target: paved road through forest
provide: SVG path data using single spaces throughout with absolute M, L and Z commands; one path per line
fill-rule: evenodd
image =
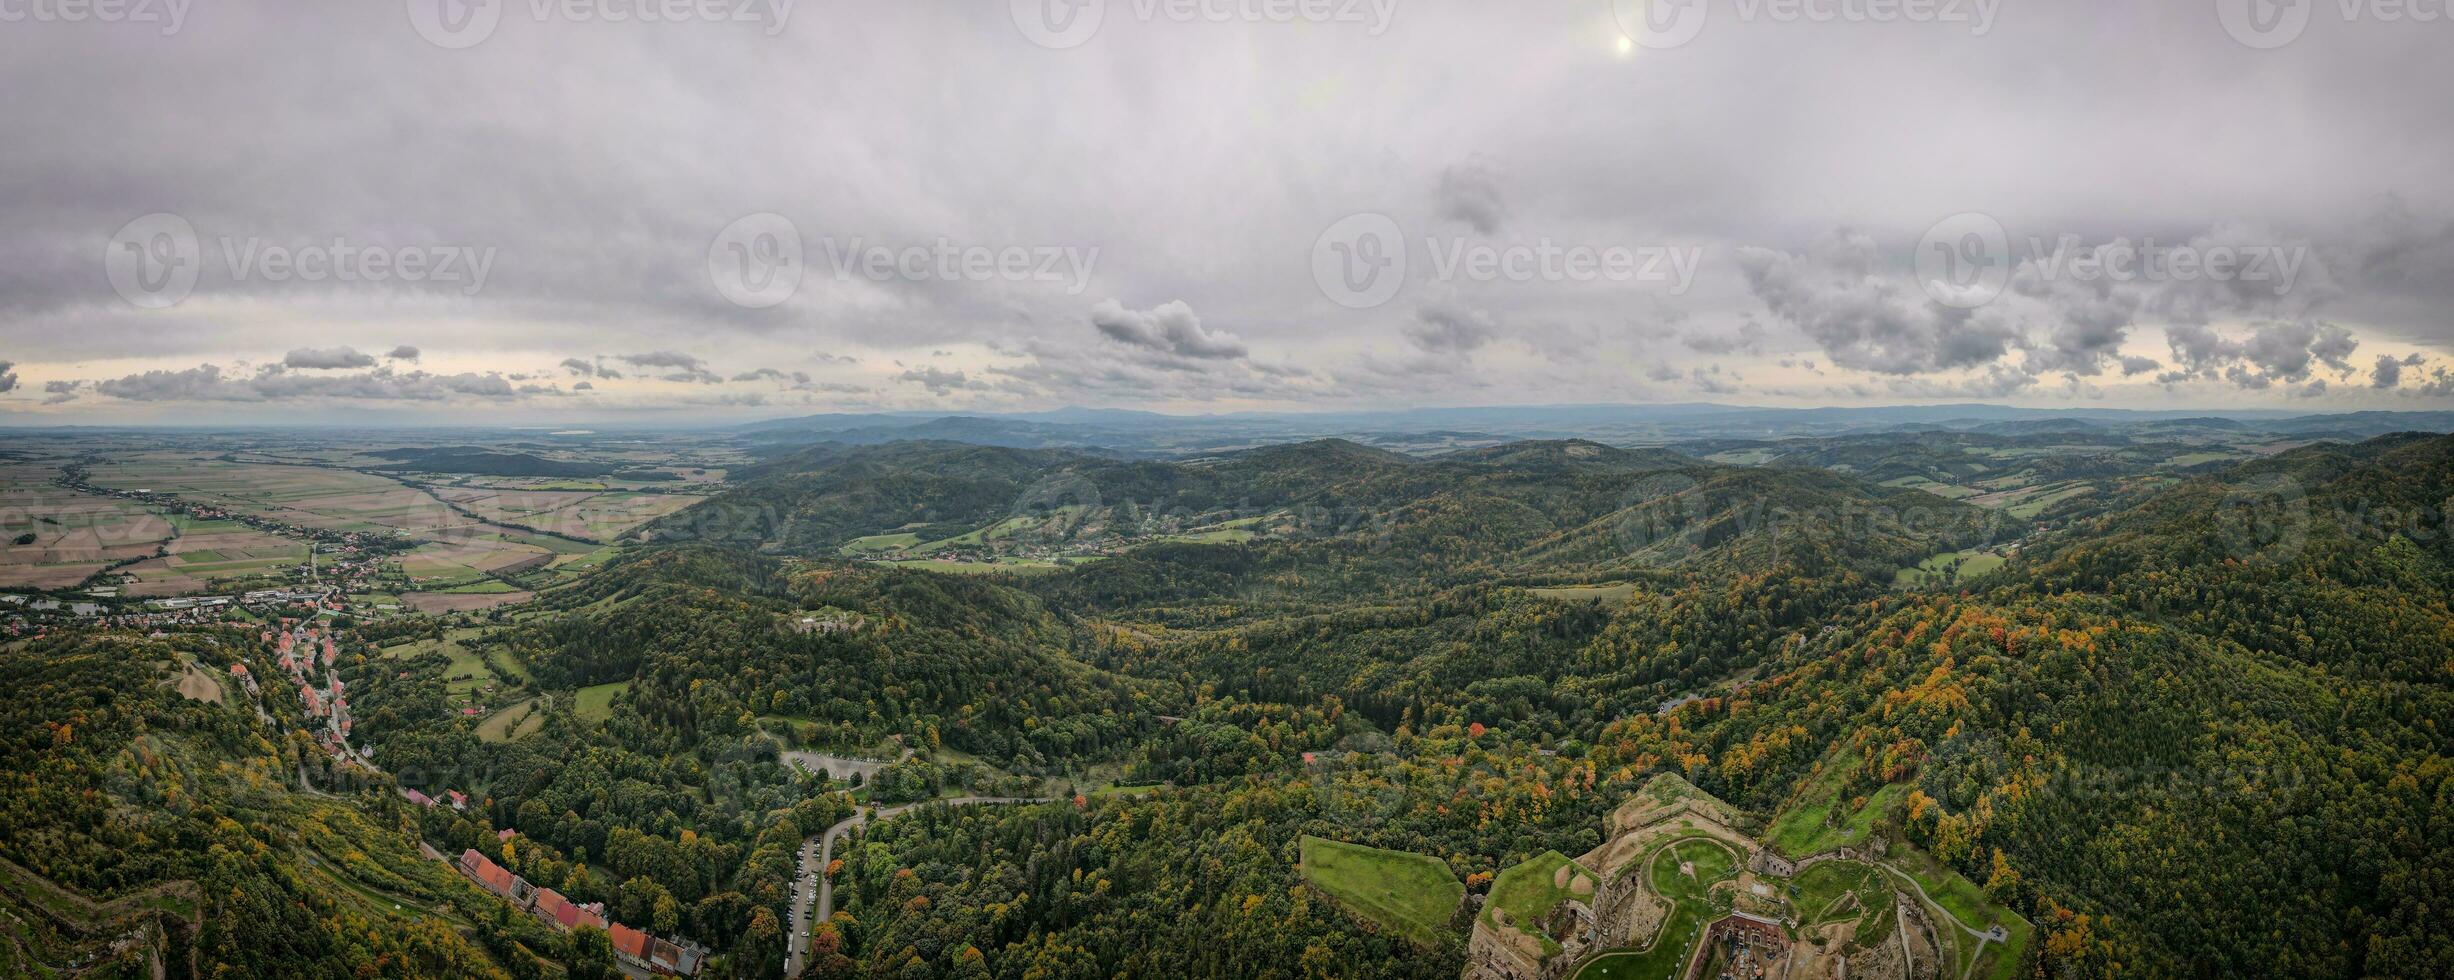
M 832 848 L 839 838 L 872 819 L 886 820 L 930 803 L 952 806 L 1052 802 L 1054 797 L 986 797 L 968 796 L 942 800 L 930 800 L 877 809 L 873 819 L 866 808 L 806 841 L 801 851 L 790 918 L 790 931 L 784 977 L 797 977 L 806 965 L 808 935 L 812 924 L 832 917 L 832 881 L 825 873 L 825 868 L 832 860 Z M 817 909 L 815 919 L 810 916 L 813 900 Z

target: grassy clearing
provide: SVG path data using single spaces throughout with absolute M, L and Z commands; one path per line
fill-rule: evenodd
M 1487 922 L 1499 925 L 1499 915 L 1504 915 L 1506 923 L 1540 940 L 1546 957 L 1557 954 L 1561 949 L 1557 942 L 1540 932 L 1541 922 L 1559 902 L 1572 897 L 1589 901 L 1597 883 L 1591 874 L 1556 851 L 1548 851 L 1504 870 L 1494 880 L 1484 914 Z M 1568 876 L 1570 887 L 1563 887 L 1556 882 L 1563 867 L 1572 869 Z
M 1982 930 L 1997 922 L 1996 912 L 1978 887 L 1956 872 L 1941 866 L 1921 852 L 1913 852 L 1892 863 L 1922 886 L 1928 897 L 1950 914 L 1971 928 Z
M 544 714 L 534 697 L 517 701 L 487 717 L 477 728 L 477 734 L 481 741 L 499 743 L 523 737 L 542 728 Z
M 2213 462 L 2232 460 L 2241 458 L 2238 454 L 2227 452 L 2201 451 L 2178 455 L 2164 461 L 2163 466 L 2176 468 L 2200 465 Z
M 1896 922 L 1893 912 L 1893 881 L 1887 874 L 1872 865 L 1848 861 L 1826 861 L 1807 868 L 1796 879 L 1795 905 L 1805 925 L 1855 920 L 1852 942 L 1858 949 L 1878 945 L 1889 936 Z
M 445 675 L 446 689 L 455 707 L 481 707 L 505 689 L 525 685 L 533 679 L 508 654 L 498 650 L 474 650 L 464 642 L 478 633 L 472 629 L 454 629 L 440 639 L 421 639 L 385 648 L 380 655 L 387 660 L 410 660 L 429 654 L 442 654 L 448 661 Z
M 900 532 L 865 536 L 853 539 L 840 547 L 839 552 L 849 555 L 907 550 L 919 544 L 920 540 L 917 534 L 909 532 Z
M 1914 567 L 1896 570 L 1894 587 L 1909 588 L 1954 585 L 1971 580 L 2000 568 L 2006 563 L 2006 558 L 1981 548 L 1931 555 Z
M 1256 532 L 1246 528 L 1221 526 L 1158 536 L 1151 539 L 1153 543 L 1161 542 L 1206 544 L 1217 543 L 1241 543 L 1256 538 Z
M 2093 488 L 2084 484 L 2069 484 L 2056 489 L 2032 495 L 2021 501 L 2006 508 L 2005 512 L 2019 519 L 2032 519 L 2052 504 L 2083 494 L 2093 492 Z
M 1618 601 L 1633 596 L 1639 587 L 1634 583 L 1610 583 L 1602 584 L 1530 588 L 1526 591 L 1550 599 Z
M 484 656 L 487 664 L 498 676 L 523 685 L 533 683 L 533 677 L 524 665 L 502 648 L 497 647 L 487 651 Z
M 550 561 L 548 569 L 555 574 L 569 576 L 596 569 L 619 553 L 620 548 L 616 546 L 604 546 L 583 554 L 560 554 Z
M 1898 784 L 1886 785 L 1866 798 L 1864 805 L 1851 808 L 1851 801 L 1838 799 L 1841 775 L 1855 767 L 1855 761 L 1839 757 L 1827 762 L 1824 770 L 1786 807 L 1777 813 L 1763 840 L 1781 854 L 1798 858 L 1862 842 L 1871 832 L 1874 824 L 1905 796 L 1906 788 Z
M 1007 518 L 989 526 L 919 545 L 911 550 L 927 553 L 955 547 L 982 547 L 992 541 L 1011 535 L 1014 531 L 1037 523 L 1036 518 L 1017 516 Z
M 1673 852 L 1678 859 L 1692 866 L 1694 880 L 1707 888 L 1712 884 L 1736 877 L 1737 856 L 1726 846 L 1705 838 L 1692 838 L 1677 842 L 1673 847 Z
M 612 710 L 611 705 L 616 695 L 628 689 L 632 682 L 627 680 L 581 688 L 574 694 L 574 713 L 581 721 L 600 722 L 611 717 Z
M 1426 855 L 1339 842 L 1307 835 L 1300 840 L 1303 878 L 1356 912 L 1420 942 L 1435 945 L 1448 931 L 1448 923 L 1463 898 L 1464 888 L 1444 862 Z
M 1968 487 L 1936 481 L 1923 476 L 1908 476 L 1883 481 L 1882 485 L 1887 486 L 1915 489 L 1948 499 L 1956 500 L 1979 495 L 1980 491 Z

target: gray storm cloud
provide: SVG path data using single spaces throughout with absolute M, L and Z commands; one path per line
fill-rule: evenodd
M 1416 322 L 1403 328 L 1407 338 L 1426 351 L 1442 353 L 1469 353 L 1500 337 L 1503 331 L 1499 324 L 1486 312 L 1444 304 L 1425 307 L 1417 312 Z
M 1090 317 L 1093 326 L 1108 339 L 1136 348 L 1186 358 L 1207 359 L 1240 358 L 1249 354 L 1248 348 L 1233 335 L 1204 328 L 1191 307 L 1183 301 L 1171 301 L 1148 310 L 1138 311 L 1124 308 L 1118 301 L 1110 299 L 1093 306 Z
M 206 364 L 183 370 L 154 370 L 96 382 L 93 387 L 103 397 L 133 402 L 278 402 L 317 399 L 344 399 L 383 402 L 434 402 L 462 398 L 499 402 L 559 394 L 558 390 L 546 385 L 517 385 L 497 373 L 436 374 L 420 371 L 397 373 L 384 367 L 354 375 L 302 374 L 267 368 L 251 374 L 227 372 L 218 365 Z
M 2335 383 L 2328 398 L 2423 399 L 2454 343 L 2453 104 L 2443 34 L 2386 23 L 2328 23 L 2280 51 L 2252 51 L 2229 38 L 2203 5 L 2089 1 L 2021 7 L 1980 39 L 1936 25 L 1723 22 L 1678 50 L 1623 53 L 1607 10 L 1591 4 L 1506 5 L 1444 0 L 1409 6 L 1385 33 L 1109 17 L 1095 43 L 1058 53 L 1031 44 L 1001 11 L 937 0 L 877 5 L 777 25 L 589 24 L 509 16 L 482 46 L 447 52 L 420 38 L 396 5 L 233 0 L 187 19 L 175 34 L 29 22 L 0 33 L 0 127 L 17 136 L 0 153 L 0 332 L 19 376 L 0 408 L 109 412 L 116 403 L 193 401 L 210 412 L 266 398 L 467 405 L 489 419 L 553 399 L 509 375 L 545 371 L 610 401 L 717 408 L 736 382 L 778 407 L 931 398 L 1039 408 L 1075 399 L 1187 409 L 1439 402 L 1463 392 L 1504 401 L 1768 397 L 1777 359 L 1811 360 L 1865 398 L 2064 397 L 2067 374 L 2134 403 L 2171 404 L 2158 382 L 2222 398 L 2333 375 L 2353 355 L 2392 354 L 2394 385 Z M 2305 255 L 2289 288 L 2238 280 L 2108 284 L 2016 278 L 2001 300 L 1972 312 L 1933 305 L 1910 274 L 1918 238 L 1940 217 L 1973 210 L 1997 215 L 2016 237 L 2295 249 Z M 1497 280 L 1422 281 L 1426 236 L 1508 245 L 1699 246 L 1706 258 L 1692 290 Z M 1325 298 L 1310 250 L 1342 216 L 1382 213 L 1406 234 L 1415 278 L 1395 301 L 1358 311 Z M 493 253 L 482 291 L 269 272 L 231 258 L 336 246 Z M 839 275 L 824 256 L 859 247 L 1099 255 L 1090 293 L 1027 277 Z M 119 229 L 160 211 L 194 229 L 195 287 L 173 304 L 141 306 L 114 290 L 103 259 Z M 736 306 L 710 279 L 724 229 L 755 213 L 785 217 L 801 239 L 797 288 L 773 307 Z M 933 349 L 953 352 L 935 375 L 862 374 L 856 364 L 916 363 Z
M 2018 331 L 1987 313 L 1941 305 L 1904 278 L 1876 276 L 1878 245 L 1864 234 L 1836 233 L 1819 240 L 1809 253 L 1794 255 L 1756 246 L 1738 249 L 1737 260 L 1751 292 L 1772 312 L 1813 340 L 1835 364 L 1883 374 L 1900 375 L 1960 369 L 1992 363 L 2008 352 Z
M 347 347 L 324 349 L 306 349 L 292 350 L 285 355 L 282 362 L 285 367 L 308 369 L 342 369 L 372 367 L 376 362 L 376 358 Z

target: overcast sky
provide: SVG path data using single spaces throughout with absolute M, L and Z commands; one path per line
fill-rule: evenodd
M 129 8 L 0 0 L 0 420 L 10 423 L 261 420 L 646 421 L 894 409 L 1033 409 L 1075 404 L 1181 412 L 1586 402 L 1849 405 L 1978 400 L 2043 406 L 2454 409 L 2454 23 L 2329 2 L 2068 0 L 1702 0 L 1650 10 L 1607 0 L 1106 0 L 851 3 L 634 0 L 125 0 Z

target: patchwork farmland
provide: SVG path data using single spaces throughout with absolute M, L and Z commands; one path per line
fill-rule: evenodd
M 62 471 L 57 464 L 12 463 L 0 466 L 0 586 L 51 589 L 68 588 L 117 563 L 156 554 L 174 532 L 171 519 L 139 503 L 86 493 L 55 484 Z
M 177 534 L 168 544 L 166 556 L 151 558 L 122 569 L 128 595 L 144 597 L 167 596 L 214 591 L 234 591 L 257 580 L 265 579 L 307 561 L 307 544 L 259 530 L 237 521 L 203 520 L 175 515 L 169 518 Z
M 528 598 L 529 593 L 501 580 L 594 550 L 590 544 L 498 525 L 466 514 L 424 490 L 380 475 L 313 466 L 242 462 L 156 452 L 95 464 L 87 471 L 90 484 L 111 489 L 148 491 L 254 518 L 321 530 L 389 534 L 419 543 L 398 558 L 403 603 L 425 611 L 480 609 Z M 175 546 L 168 557 L 133 568 L 146 596 L 199 590 L 214 576 L 247 572 L 290 556 L 270 543 L 281 539 L 251 531 L 238 538 L 201 537 L 192 553 Z M 245 526 L 229 521 L 226 527 L 201 527 L 208 536 Z
M 492 521 L 532 528 L 558 535 L 595 542 L 610 542 L 654 519 L 679 511 L 703 498 L 694 495 L 621 491 L 504 489 L 492 487 L 433 487 L 433 493 L 464 511 Z
M 384 531 L 430 533 L 476 523 L 456 513 L 426 493 L 383 477 L 350 471 L 307 466 L 229 462 L 216 459 L 148 454 L 91 465 L 87 477 L 94 486 L 169 494 L 191 502 L 304 527 L 347 532 Z

